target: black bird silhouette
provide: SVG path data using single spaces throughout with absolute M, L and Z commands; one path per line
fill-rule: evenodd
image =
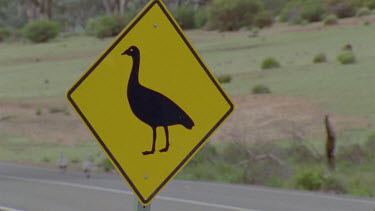
M 194 125 L 193 120 L 175 103 L 167 97 L 160 93 L 143 86 L 139 82 L 140 53 L 139 49 L 135 46 L 132 46 L 121 54 L 131 56 L 133 60 L 133 64 L 127 88 L 127 96 L 132 111 L 137 118 L 151 127 L 153 131 L 153 139 L 152 150 L 143 152 L 144 155 L 154 154 L 155 150 L 156 134 L 156 127 L 164 127 L 166 139 L 166 144 L 165 148 L 161 149 L 160 152 L 167 152 L 169 148 L 169 137 L 168 126 L 177 125 L 182 125 L 190 131 Z

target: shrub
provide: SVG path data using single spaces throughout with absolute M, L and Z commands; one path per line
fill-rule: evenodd
M 268 57 L 270 58 L 266 58 L 265 61 L 264 59 L 261 65 L 261 68 L 264 69 L 279 68 L 280 66 L 279 62 L 274 58 L 272 57 Z
M 326 175 L 328 176 L 323 176 L 323 183 L 321 188 L 325 191 L 328 192 L 332 192 L 332 191 L 336 193 L 337 194 L 344 194 L 348 192 L 347 188 L 341 180 L 337 178 L 332 175 Z
M 47 163 L 51 162 L 51 159 L 47 156 L 43 156 L 41 159 L 41 161 Z
M 263 1 L 264 7 L 265 9 L 270 11 L 276 16 L 280 14 L 283 8 L 283 6 L 290 0 L 265 0 L 267 1 Z
M 337 160 L 344 161 L 348 161 L 354 164 L 362 164 L 365 153 L 362 149 L 359 144 L 351 144 L 353 145 L 344 146 L 339 148 L 337 155 Z
M 302 8 L 300 15 L 303 20 L 307 20 L 309 22 L 314 22 L 321 21 L 322 19 L 322 15 L 324 14 L 324 10 L 323 8 L 320 0 L 311 0 L 304 2 L 304 6 Z
M 4 27 L 0 27 L 0 42 L 4 41 L 5 40 L 10 37 L 12 33 L 11 32 L 9 29 Z
M 79 157 L 75 157 L 73 158 L 69 161 L 73 164 L 77 164 L 81 162 L 81 159 Z
M 284 22 L 295 23 L 296 23 L 297 19 L 300 19 L 300 14 L 303 7 L 302 1 L 294 0 L 292 1 L 288 1 L 283 8 L 280 14 L 280 21 Z
M 62 108 L 52 107 L 54 108 L 50 108 L 49 111 L 51 113 L 64 113 L 68 110 L 66 108 Z
M 351 64 L 356 62 L 356 60 L 355 56 L 353 52 L 349 50 L 346 50 L 344 51 L 337 56 L 337 58 L 340 62 L 340 63 L 345 65 L 347 64 Z
M 302 142 L 298 141 L 293 141 L 290 147 L 287 148 L 286 152 L 289 158 L 293 159 L 296 163 L 304 163 L 304 164 L 308 163 L 319 162 L 322 160 L 322 156 L 316 152 L 317 151 L 313 148 L 306 146 L 307 145 Z
M 326 55 L 324 53 L 320 53 L 316 55 L 313 59 L 313 63 L 323 63 L 327 61 Z
M 365 0 L 365 1 L 364 5 L 369 8 L 371 9 L 375 9 L 375 0 Z
M 114 169 L 115 169 L 111 161 L 107 158 L 106 157 L 103 161 L 103 167 L 106 172 L 110 171 Z
M 230 82 L 232 79 L 231 75 L 227 74 L 223 74 L 225 75 L 221 75 L 217 77 L 217 80 L 221 83 L 230 83 Z
M 319 173 L 315 171 L 311 170 L 302 173 L 296 177 L 296 188 L 308 190 L 318 190 L 322 187 L 323 181 Z
M 364 6 L 370 9 L 375 9 L 375 0 L 364 0 L 363 6 Z
M 58 22 L 47 20 L 36 20 L 38 21 L 31 22 L 26 25 L 23 29 L 22 31 L 24 36 L 25 36 L 33 42 L 37 43 L 46 42 L 51 39 L 55 38 L 59 33 L 60 31 L 60 26 Z
M 263 85 L 257 85 L 252 88 L 252 93 L 255 94 L 267 94 L 271 93 L 271 91 L 267 86 Z
M 195 11 L 193 7 L 187 6 L 179 6 L 174 12 L 173 10 L 173 15 L 176 20 L 182 29 L 191 29 L 195 27 Z
M 134 16 L 131 14 L 126 15 L 128 16 L 121 16 L 115 15 L 111 16 L 105 15 L 98 18 L 90 18 L 87 23 L 86 27 L 86 31 L 89 35 L 93 35 L 99 38 L 103 38 L 108 37 L 117 36 L 131 20 Z
M 294 23 L 295 24 L 299 24 L 303 22 L 303 20 L 307 21 L 308 22 L 314 22 L 322 20 L 322 16 L 324 13 L 324 9 L 322 5 L 322 0 L 290 0 L 284 6 L 280 15 L 280 20 L 284 22 Z
M 262 9 L 262 2 L 259 0 L 214 0 L 208 8 L 208 27 L 211 29 L 217 29 L 221 31 L 234 31 L 246 26 L 251 26 L 257 13 L 259 13 Z
M 246 156 L 242 152 L 242 150 L 247 148 L 248 146 L 244 145 L 246 144 L 238 143 L 239 144 L 233 143 L 227 143 L 223 148 L 222 152 L 220 153 L 220 157 L 227 163 L 231 165 L 237 164 L 244 160 L 246 160 Z
M 371 11 L 367 8 L 366 7 L 358 9 L 356 13 L 356 17 L 359 17 L 371 15 Z
M 264 185 L 268 183 L 276 178 L 278 178 L 285 181 L 286 179 L 290 177 L 291 173 L 291 170 L 289 165 L 281 165 L 270 159 L 266 159 L 264 160 L 258 160 L 254 162 L 247 162 L 247 164 L 243 169 L 242 182 L 249 184 L 253 184 Z
M 374 133 L 370 135 L 367 140 L 365 144 L 366 148 L 366 149 L 375 150 L 375 133 Z
M 261 11 L 255 16 L 254 21 L 254 25 L 257 27 L 262 28 L 270 26 L 273 24 L 273 17 L 271 12 L 269 11 Z
M 323 24 L 326 25 L 333 25 L 338 24 L 338 19 L 336 15 L 332 14 L 330 15 L 329 15 L 324 19 Z
M 375 158 L 375 154 L 373 153 L 375 150 L 375 133 L 374 133 L 370 135 L 367 140 L 364 144 L 363 150 L 365 154 L 365 158 L 369 160 L 374 160 Z
M 195 13 L 194 20 L 194 25 L 195 23 L 194 27 L 197 28 L 201 28 L 205 26 L 207 22 L 207 12 L 206 8 L 202 8 L 198 9 Z
M 37 110 L 36 108 L 35 114 L 39 116 L 42 115 L 42 110 L 43 109 L 39 108 Z
M 217 152 L 216 147 L 209 143 L 206 143 L 198 152 L 190 161 L 188 164 L 188 166 L 195 166 L 206 163 L 211 163 L 214 161 L 212 160 L 217 160 Z
M 334 14 L 338 17 L 341 18 L 352 17 L 355 15 L 356 9 L 354 2 L 350 0 L 325 0 L 325 5 L 326 9 L 329 13 Z

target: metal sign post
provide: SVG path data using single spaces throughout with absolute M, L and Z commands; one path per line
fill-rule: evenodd
M 147 206 L 144 206 L 141 204 L 136 196 L 134 196 L 134 211 L 150 211 L 151 204 Z

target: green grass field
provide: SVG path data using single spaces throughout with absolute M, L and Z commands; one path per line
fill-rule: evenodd
M 208 66 L 215 75 L 230 74 L 234 80 L 223 86 L 230 96 L 250 95 L 253 85 L 263 84 L 271 88 L 273 96 L 292 96 L 316 102 L 324 110 L 361 118 L 370 126 L 351 130 L 340 136 L 339 147 L 360 143 L 362 147 L 374 130 L 375 116 L 373 109 L 375 102 L 375 89 L 373 83 L 375 76 L 375 43 L 374 36 L 375 26 L 353 26 L 355 27 L 331 28 L 315 31 L 278 34 L 264 37 L 248 38 L 246 32 L 222 33 L 198 31 L 188 31 L 187 35 Z M 15 43 L 0 43 L 0 99 L 22 101 L 33 99 L 54 98 L 63 99 L 68 89 L 109 45 L 114 38 L 102 40 L 85 36 L 58 39 L 45 44 Z M 88 141 L 72 147 L 58 143 L 45 143 L 35 144 L 23 136 L 11 137 L 2 135 L 0 139 L 0 160 L 56 163 L 60 150 L 63 148 L 70 160 L 82 161 L 87 157 L 87 153 L 92 152 L 98 155 L 97 163 L 104 159 L 104 155 L 94 141 Z M 185 179 L 197 179 L 233 182 L 258 183 L 241 179 L 242 171 L 239 166 L 231 167 L 235 163 L 207 164 L 206 158 L 198 157 L 195 163 L 183 170 L 179 177 Z M 364 182 L 375 185 L 373 162 L 367 160 L 361 165 L 348 164 L 348 161 L 339 161 L 335 179 L 339 178 L 351 190 L 346 193 L 362 196 L 375 196 L 375 192 L 369 189 Z M 289 164 L 293 164 L 290 171 L 295 172 L 296 176 L 284 183 L 280 177 L 275 177 L 261 183 L 265 185 L 290 188 L 296 188 L 294 183 L 300 172 L 308 166 L 319 171 L 326 172 L 323 160 L 298 164 L 298 158 L 285 158 Z M 349 42 L 352 46 L 358 62 L 350 65 L 341 65 L 335 58 Z M 261 62 L 268 57 L 275 57 L 280 63 L 282 68 L 266 70 L 261 70 Z M 310 147 L 318 149 L 324 155 L 324 136 L 303 141 Z M 328 60 L 325 64 L 312 64 L 313 57 L 319 53 L 326 53 Z M 292 146 L 290 140 L 282 140 L 273 146 L 284 151 Z M 229 153 L 223 146 L 215 145 L 220 155 Z M 217 168 L 216 170 L 210 170 L 211 174 L 207 175 L 207 169 Z M 0 132 L 5 133 L 1 127 L 0 119 Z
M 230 74 L 235 78 L 232 82 L 223 86 L 230 95 L 245 95 L 251 93 L 251 87 L 256 84 L 264 84 L 270 87 L 274 95 L 287 96 L 295 96 L 312 99 L 320 103 L 324 108 L 346 114 L 360 115 L 374 122 L 375 118 L 371 108 L 375 101 L 373 97 L 375 90 L 372 86 L 372 79 L 375 75 L 373 68 L 375 64 L 375 56 L 373 52 L 375 45 L 372 34 L 375 28 L 374 26 L 357 26 L 355 27 L 323 30 L 319 31 L 282 34 L 272 36 L 255 38 L 248 38 L 244 32 L 242 36 L 235 36 L 230 33 L 226 33 L 214 39 L 204 39 L 205 34 L 187 32 L 187 36 L 191 39 L 195 47 L 215 75 Z M 110 43 L 112 39 L 100 40 L 95 38 L 82 36 L 83 37 L 72 37 L 44 44 L 24 44 L 20 43 L 0 44 L 0 98 L 62 97 L 65 92 Z M 335 59 L 342 47 L 348 43 L 352 45 L 358 60 L 357 64 L 343 66 Z M 270 56 L 278 59 L 282 67 L 275 70 L 262 71 L 260 65 L 263 59 Z M 312 58 L 321 51 L 328 56 L 328 62 L 323 64 L 312 64 Z M 47 89 L 43 83 L 47 78 L 50 82 Z

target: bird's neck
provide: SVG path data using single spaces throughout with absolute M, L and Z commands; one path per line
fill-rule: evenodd
M 133 61 L 133 65 L 131 73 L 129 80 L 129 86 L 134 85 L 138 85 L 139 83 L 139 72 L 140 60 L 140 56 L 138 55 L 134 55 L 136 56 L 132 56 Z

